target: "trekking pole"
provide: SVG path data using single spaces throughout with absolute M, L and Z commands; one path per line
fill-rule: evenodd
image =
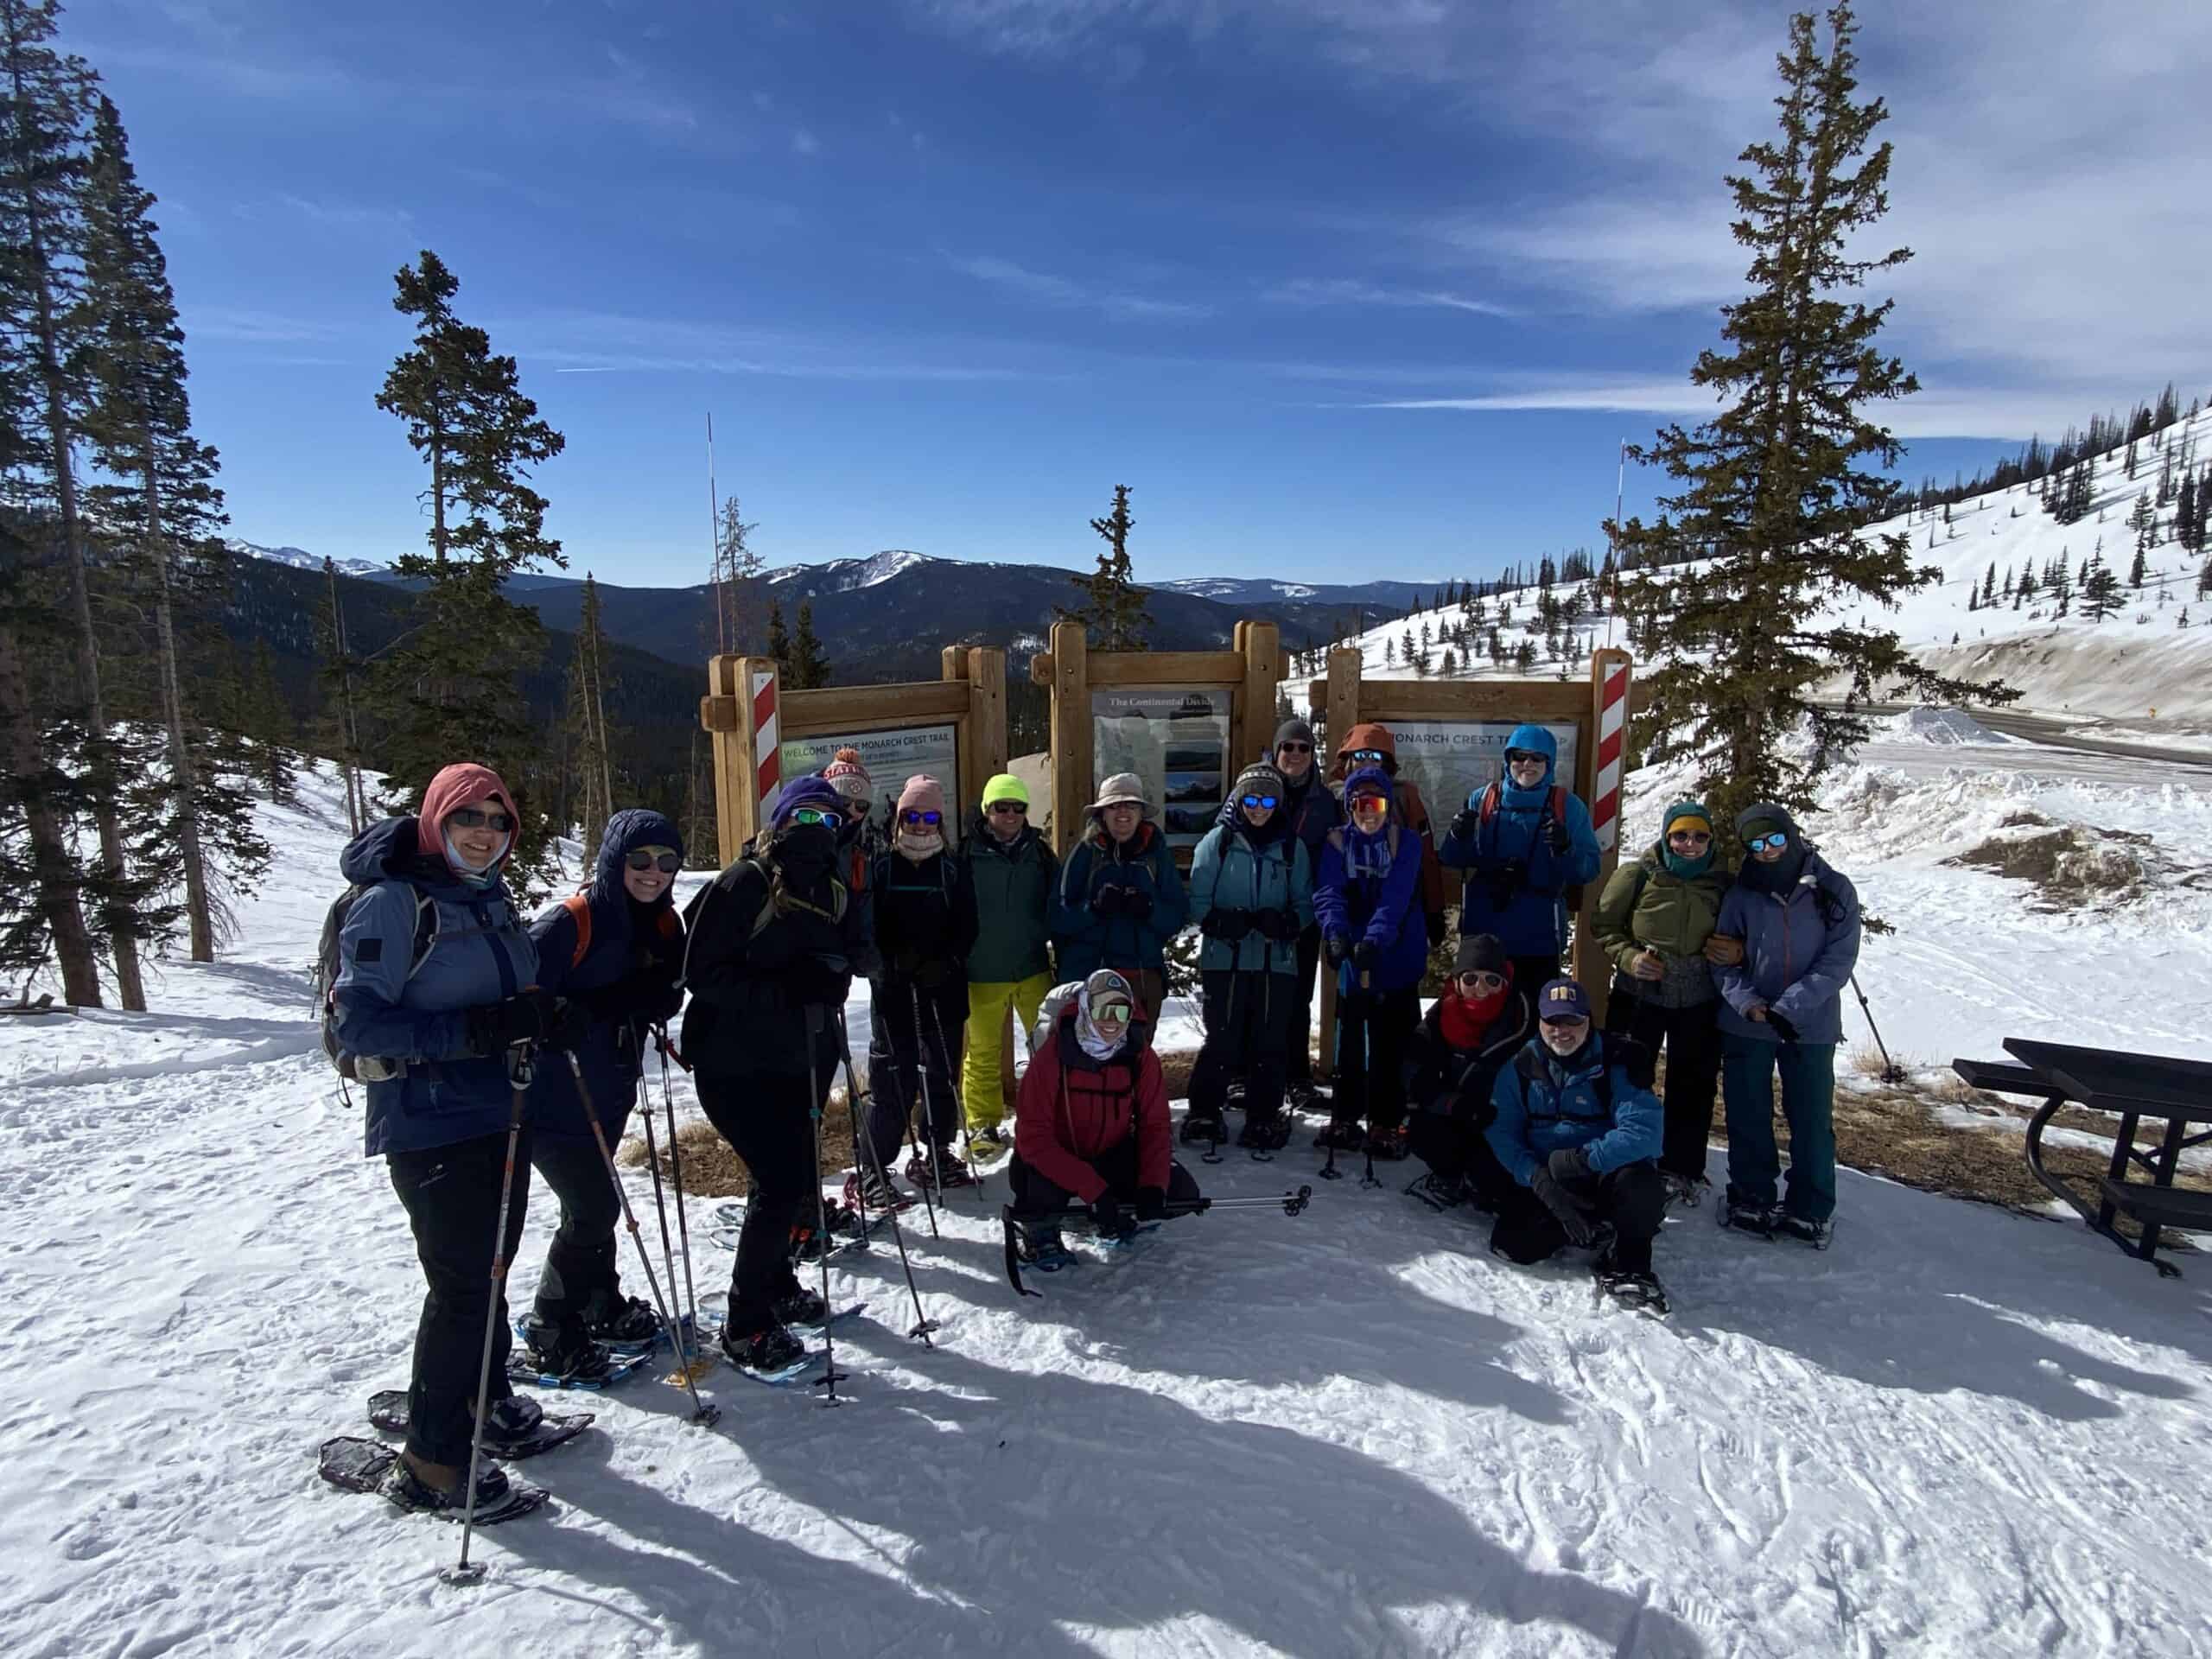
M 671 1169 L 671 1179 L 675 1192 L 679 1240 L 683 1263 L 687 1311 L 696 1351 L 701 1338 L 699 1315 L 690 1247 L 680 1148 L 669 1065 L 671 1049 L 664 1026 L 658 1033 L 664 1081 L 664 1091 Z
M 458 1586 L 479 1583 L 485 1574 L 484 1564 L 469 1561 L 477 1497 L 477 1482 L 488 1398 L 492 1355 L 507 1265 L 505 1236 L 510 1212 L 519 1133 L 524 1111 L 526 1092 L 534 1077 L 534 1048 L 527 1042 L 512 1046 L 505 1057 L 511 1086 L 511 1106 L 492 1265 L 467 1484 L 463 1532 L 457 1564 L 440 1574 L 444 1582 Z
M 643 1075 L 639 1079 L 643 1123 L 648 1154 L 648 1161 L 652 1170 L 654 1195 L 658 1227 L 671 1297 L 677 1283 L 671 1232 L 664 1199 L 652 1104 Z M 687 1333 L 679 1323 L 677 1335 L 686 1338 L 676 1350 L 678 1364 L 688 1370 L 694 1361 L 692 1344 L 696 1339 L 696 1328 Z
M 1236 1019 L 1238 973 L 1234 958 L 1230 972 L 1229 1006 L 1224 1034 L 1224 1039 L 1236 1043 L 1242 1052 L 1241 1035 Z M 1217 1116 L 1208 1150 L 1201 1155 L 1201 1161 L 1209 1165 L 1217 1165 L 1224 1161 L 1220 1150 L 1225 1140 L 1225 1108 Z M 1225 1100 L 1226 1087 L 1224 1084 L 1223 1090 Z M 1246 1108 L 1249 1117 L 1249 1098 Z M 1213 1034 L 1208 1032 L 1208 1040 Z
M 1275 1198 L 1258 1197 L 1171 1200 L 1163 1206 L 1162 1220 L 1217 1211 L 1254 1211 L 1280 1208 L 1286 1216 L 1295 1217 L 1303 1212 L 1312 1199 L 1312 1187 L 1307 1184 Z M 1056 1211 L 1018 1217 L 1015 1205 L 1010 1202 L 1001 1208 L 1001 1220 L 1004 1236 L 1004 1264 L 1011 1287 L 1022 1297 L 1043 1297 L 1041 1293 L 1027 1288 L 1020 1278 L 1017 1232 L 1022 1220 L 1047 1222 L 1056 1228 L 1065 1221 L 1096 1215 L 1090 1205 L 1077 1204 Z
M 1364 1146 L 1365 1161 L 1364 1173 L 1359 1184 L 1363 1191 L 1379 1187 L 1382 1184 L 1373 1168 L 1373 1143 L 1375 1134 L 1375 1107 L 1373 1080 L 1376 1033 L 1370 989 L 1370 972 L 1363 968 L 1359 975 L 1363 1027 L 1363 1059 L 1369 1074 L 1363 1091 L 1369 1128 Z
M 808 1003 L 805 1027 L 810 1117 L 812 1129 L 813 1164 L 811 1183 L 817 1200 L 818 1233 L 822 1247 L 819 1256 L 820 1290 L 823 1309 L 825 1375 L 814 1384 L 828 1389 L 824 1406 L 835 1408 L 843 1403 L 836 1392 L 840 1376 L 834 1359 L 833 1316 L 830 1300 L 828 1214 L 821 1181 L 822 1141 L 822 1100 L 815 1056 L 815 1036 L 823 1027 L 820 1003 Z
M 1849 982 L 1857 997 L 1884 1062 L 1884 1067 L 1881 1076 L 1884 1082 L 1894 1084 L 1904 1083 L 1910 1075 L 1893 1061 L 1888 1052 L 1875 1023 L 1869 1000 L 1860 987 L 1854 970 L 1849 975 Z
M 910 1068 L 910 1075 L 921 1095 L 925 1118 L 930 1114 L 925 1078 L 920 1064 L 922 1040 L 917 1005 L 913 1011 L 913 1024 L 915 1063 Z M 913 1102 L 910 1099 L 899 1103 L 908 1132 L 913 1163 L 918 1166 L 923 1162 L 912 1106 Z M 930 1181 L 922 1179 L 915 1184 L 920 1187 L 933 1240 L 940 1237 Z M 874 1103 L 872 1098 L 871 1113 L 873 1117 Z M 887 1174 L 884 1184 L 889 1187 Z
M 626 1227 L 637 1249 L 663 1329 L 679 1363 L 678 1374 L 690 1394 L 695 1408 L 691 1421 L 702 1427 L 711 1425 L 720 1417 L 720 1408 L 701 1402 L 690 1364 L 683 1362 L 684 1350 L 662 1292 L 646 1247 L 595 1108 L 577 1055 L 571 1050 L 565 1055 L 587 1122 L 590 1126 L 608 1177 L 616 1192 Z
M 963 1141 L 972 1185 L 976 1189 L 979 1206 L 983 1201 L 981 1179 L 976 1174 L 976 1161 L 972 1142 L 973 1134 L 964 1098 L 964 1078 L 955 1095 L 955 1103 L 959 1111 Z M 941 1015 L 935 1000 L 931 999 L 928 1004 L 940 1054 L 944 1057 L 950 1076 L 953 1075 L 951 1056 L 944 1036 Z
M 922 1122 L 929 1135 L 931 1151 L 929 1170 L 940 1195 L 944 1191 L 943 1147 L 936 1133 L 938 1127 L 928 1085 L 929 1056 L 927 1040 L 922 1027 L 920 1010 L 923 999 L 919 995 L 918 982 L 912 982 L 909 988 L 918 1081 L 923 1106 Z M 940 1026 L 938 1055 L 944 1057 Z M 934 1227 L 934 1211 L 931 1215 Z
M 917 1318 L 917 1324 L 908 1332 L 909 1339 L 919 1338 L 926 1347 L 933 1348 L 927 1333 L 939 1328 L 938 1322 L 928 1319 L 925 1314 L 906 1248 L 895 1203 L 887 1212 Z M 857 1098 L 858 1092 L 848 1030 L 842 1007 L 838 1009 L 838 1026 L 841 1050 L 848 1079 L 849 1103 Z M 855 1131 L 856 1158 L 861 1161 L 861 1187 L 865 1186 L 867 1160 L 874 1159 L 873 1142 L 861 1138 Z M 874 1160 L 878 1178 L 888 1188 L 887 1179 L 884 1177 L 880 1160 Z M 866 1238 L 864 1210 L 862 1213 L 863 1243 Z

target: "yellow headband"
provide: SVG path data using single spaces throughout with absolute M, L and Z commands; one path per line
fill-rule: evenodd
M 1710 821 L 1702 816 L 1684 812 L 1670 818 L 1665 825 L 1665 834 L 1670 836 L 1679 830 L 1699 830 L 1710 836 L 1713 833 Z

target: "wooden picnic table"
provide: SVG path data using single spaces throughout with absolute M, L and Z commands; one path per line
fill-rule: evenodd
M 2212 1063 L 2014 1038 L 2003 1043 L 2018 1064 L 1955 1058 L 1952 1070 L 1971 1086 L 1992 1092 L 2044 1097 L 2026 1130 L 2025 1155 L 2030 1170 L 2042 1185 L 2082 1215 L 2086 1224 L 2131 1255 L 2152 1262 L 2162 1276 L 2178 1276 L 2178 1267 L 2155 1255 L 2162 1228 L 2212 1232 L 2212 1192 L 2176 1189 L 2174 1183 L 2183 1151 L 2212 1141 L 2212 1128 L 2190 1134 L 2191 1125 L 2212 1122 Z M 2059 1109 L 2070 1103 L 2115 1115 L 2120 1120 L 2110 1166 L 2092 1201 L 2046 1168 L 2043 1156 L 2043 1132 Z M 2134 1145 L 2138 1122 L 2145 1116 L 2165 1120 L 2164 1135 L 2156 1151 L 2144 1152 Z M 2122 1215 L 2139 1224 L 2140 1238 L 2130 1241 L 2114 1225 Z M 2149 1173 L 2149 1181 L 2126 1179 L 2133 1167 Z

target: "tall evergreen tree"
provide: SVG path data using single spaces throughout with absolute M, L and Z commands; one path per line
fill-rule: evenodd
M 798 609 L 797 632 L 791 646 L 792 684 L 798 689 L 810 689 L 826 686 L 831 682 L 832 667 L 815 632 L 810 600 L 804 600 Z
M 738 495 L 733 493 L 721 504 L 715 521 L 715 544 L 710 581 L 716 613 L 716 651 L 743 655 L 753 648 L 754 632 L 760 625 L 758 585 L 764 563 L 762 556 L 749 546 L 748 537 L 759 526 L 743 521 Z
M 565 569 L 559 543 L 543 533 L 544 498 L 531 485 L 532 467 L 560 454 L 565 442 L 520 389 L 515 359 L 493 353 L 486 331 L 463 323 L 452 308 L 459 281 L 432 251 L 397 273 L 394 309 L 417 320 L 413 343 L 395 362 L 375 402 L 405 423 L 408 441 L 429 469 L 428 551 L 404 553 L 394 563 L 400 575 L 422 582 L 416 628 L 378 665 L 376 703 L 385 724 L 378 749 L 391 780 L 411 806 L 441 766 L 467 759 L 493 766 L 518 797 L 518 848 L 511 868 L 527 888 L 541 868 L 554 830 L 549 814 L 533 804 L 537 742 L 517 683 L 543 660 L 543 638 L 536 611 L 512 603 L 503 591 L 509 577 L 545 565 Z
M 1847 247 L 1886 211 L 1891 145 L 1868 145 L 1887 112 L 1880 99 L 1858 102 L 1850 7 L 1829 10 L 1825 48 L 1809 12 L 1791 18 L 1789 49 L 1780 56 L 1779 137 L 1745 149 L 1746 174 L 1732 177 L 1738 240 L 1751 249 L 1748 296 L 1722 310 L 1727 353 L 1702 353 L 1691 379 L 1725 399 L 1724 410 L 1691 431 L 1672 424 L 1636 453 L 1681 483 L 1656 524 L 1610 525 L 1620 545 L 1665 558 L 1697 547 L 1718 556 L 1662 582 L 1649 634 L 1660 665 L 1645 674 L 1656 733 L 1650 760 L 1692 759 L 1706 799 L 1725 815 L 1759 798 L 1808 805 L 1815 782 L 1840 754 L 1871 734 L 1862 705 L 1895 685 L 1933 702 L 2015 695 L 1945 677 L 1913 660 L 1893 630 L 1851 622 L 1834 612 L 1858 600 L 1885 605 L 1941 579 L 1938 569 L 1912 564 L 1906 535 L 1861 538 L 1858 527 L 1889 515 L 1901 486 L 1881 469 L 1894 465 L 1901 448 L 1872 409 L 1916 390 L 1917 381 L 1875 343 L 1892 302 L 1868 307 L 1844 296 L 1911 256 L 1903 248 L 1867 261 L 1847 257 Z M 1840 672 L 1852 696 L 1840 710 L 1815 701 L 1814 688 Z M 1785 752 L 1780 740 L 1803 721 L 1814 741 L 1802 758 Z
M 1070 578 L 1086 602 L 1074 608 L 1056 607 L 1057 619 L 1081 623 L 1092 648 L 1116 651 L 1141 650 L 1154 620 L 1144 607 L 1149 593 L 1134 584 L 1127 538 L 1135 522 L 1128 507 L 1129 486 L 1117 484 L 1109 517 L 1090 520 L 1090 526 L 1109 545 L 1099 554 L 1095 572 Z
M 2081 585 L 2081 607 L 2083 614 L 2094 623 L 2100 623 L 2113 613 L 2120 606 L 2122 600 L 2119 578 L 2105 563 L 2100 551 L 2089 563 Z
M 794 667 L 791 641 L 779 602 L 771 601 L 766 629 L 766 652 L 777 664 L 780 681 L 788 687 L 793 683 Z
M 327 556 L 322 563 L 327 595 L 317 616 L 316 634 L 319 681 L 330 716 L 329 750 L 337 757 L 346 801 L 350 835 L 358 836 L 367 824 L 368 804 L 363 782 L 360 730 L 355 699 L 356 679 L 363 664 L 353 655 L 334 561 Z

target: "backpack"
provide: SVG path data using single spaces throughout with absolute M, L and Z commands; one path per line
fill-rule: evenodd
M 775 920 L 798 908 L 824 915 L 835 925 L 841 924 L 849 908 L 849 892 L 845 883 L 835 875 L 830 876 L 831 904 L 827 912 L 788 896 L 764 859 L 748 855 L 739 861 L 760 874 L 768 890 L 768 899 L 759 906 L 747 934 L 747 943 L 760 937 Z M 720 878 L 702 886 L 685 906 L 682 914 L 685 935 L 683 964 L 678 984 L 687 983 L 690 951 L 696 937 L 697 920 L 709 895 L 720 889 Z M 576 960 L 581 961 L 582 947 L 580 944 Z
M 1537 1075 L 1534 1068 L 1545 1063 L 1532 1049 L 1525 1046 L 1513 1065 L 1519 1083 L 1524 1115 L 1533 1121 L 1538 1120 L 1581 1122 L 1612 1120 L 1614 1109 L 1611 1072 L 1617 1065 L 1628 1071 L 1631 1083 L 1646 1089 L 1651 1088 L 1656 1071 L 1653 1058 L 1646 1047 L 1625 1037 L 1607 1032 L 1600 1039 L 1605 1060 L 1590 1085 L 1602 1114 L 1595 1118 L 1560 1112 L 1536 1113 L 1530 1108 L 1529 1086 Z
M 1543 810 L 1539 817 L 1536 832 L 1541 836 L 1547 822 L 1565 825 L 1567 822 L 1567 804 L 1568 791 L 1564 785 L 1555 783 L 1550 786 Z M 1478 805 L 1478 822 L 1486 827 L 1502 809 L 1502 784 L 1493 779 L 1485 788 Z M 1580 883 L 1560 889 L 1568 910 L 1580 912 L 1585 893 Z
M 385 1081 L 384 1077 L 364 1078 L 359 1071 L 357 1057 L 340 1048 L 335 1031 L 334 988 L 342 967 L 340 958 L 340 941 L 345 922 L 354 905 L 373 889 L 369 886 L 351 883 L 328 907 L 320 938 L 312 982 L 318 1012 L 321 1041 L 325 1054 L 343 1079 L 359 1081 Z M 437 903 L 420 889 L 415 887 L 416 912 L 408 980 L 418 970 L 437 938 Z M 391 1063 L 372 1061 L 381 1070 Z

